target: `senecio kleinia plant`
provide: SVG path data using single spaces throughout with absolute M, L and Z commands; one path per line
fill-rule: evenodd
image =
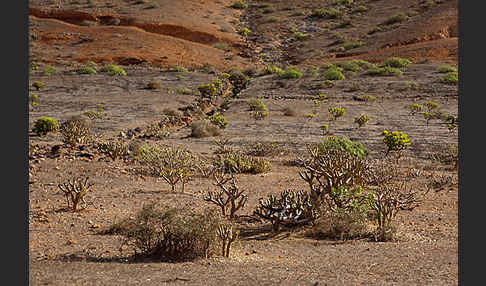
M 387 147 L 386 156 L 391 151 L 395 151 L 400 152 L 404 150 L 409 146 L 411 145 L 410 139 L 409 139 L 405 133 L 397 131 L 392 131 L 392 132 L 385 130 L 384 130 L 382 134 L 384 136 L 383 141 L 384 143 Z

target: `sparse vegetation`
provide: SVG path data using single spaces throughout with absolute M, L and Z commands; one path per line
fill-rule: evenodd
M 314 18 L 329 19 L 334 19 L 338 18 L 342 16 L 342 12 L 334 8 L 324 9 L 326 8 L 319 8 L 314 10 L 313 10 L 310 16 L 310 17 Z
M 361 143 L 352 141 L 345 137 L 332 136 L 328 136 L 325 141 L 318 144 L 317 149 L 320 152 L 327 150 L 337 150 L 345 152 L 353 156 L 361 158 L 368 156 L 368 151 Z
M 388 66 L 383 66 L 385 67 L 379 67 L 373 68 L 368 70 L 365 74 L 373 76 L 399 76 L 403 75 L 403 72 L 398 68 L 396 68 Z
M 387 66 L 395 68 L 403 68 L 408 66 L 411 62 L 410 60 L 403 58 L 396 57 L 392 57 L 385 60 L 384 65 Z
M 385 25 L 390 25 L 403 22 L 407 20 L 408 20 L 409 17 L 405 14 L 403 13 L 399 13 L 390 17 L 384 22 L 382 23 Z
M 343 80 L 346 78 L 342 72 L 340 68 L 336 67 L 331 67 L 325 72 L 324 77 L 327 80 L 332 80 L 330 81 L 339 80 Z
M 362 114 L 359 116 L 354 118 L 354 122 L 359 125 L 357 126 L 360 128 L 365 125 L 366 125 L 369 120 L 370 120 L 369 116 Z
M 329 120 L 333 121 L 340 117 L 344 116 L 346 114 L 346 110 L 344 108 L 338 107 L 329 107 L 328 110 L 329 114 L 330 112 L 330 116 Z
M 453 85 L 457 85 L 458 83 L 458 72 L 447 72 L 440 78 L 441 82 L 446 84 Z

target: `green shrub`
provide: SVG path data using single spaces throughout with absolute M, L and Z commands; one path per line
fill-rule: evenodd
M 398 68 L 391 67 L 389 66 L 384 66 L 386 67 L 381 67 L 373 68 L 367 71 L 365 74 L 373 76 L 399 76 L 403 75 L 403 72 Z
M 262 74 L 266 75 L 267 74 L 279 74 L 283 72 L 284 71 L 280 68 L 276 66 L 267 66 L 263 69 Z
M 331 116 L 330 120 L 335 120 L 340 117 L 344 116 L 346 114 L 346 110 L 344 108 L 336 107 L 329 107 L 328 110 Z
M 127 74 L 125 70 L 121 67 L 114 64 L 107 64 L 103 67 L 102 71 L 106 72 L 108 75 L 113 76 L 126 76 Z
M 440 73 L 446 73 L 453 72 L 457 72 L 457 69 L 455 67 L 448 65 L 442 65 L 438 67 L 437 71 Z
M 268 109 L 266 105 L 264 103 L 262 99 L 258 98 L 253 98 L 248 101 L 248 104 L 251 111 L 268 111 Z
M 403 22 L 404 21 L 408 20 L 409 17 L 406 15 L 402 13 L 398 13 L 390 17 L 384 22 L 382 23 L 385 25 L 390 25 Z
M 210 122 L 215 125 L 222 129 L 225 129 L 229 124 L 225 117 L 222 115 L 220 114 L 216 114 L 209 117 Z
M 336 65 L 342 68 L 346 71 L 351 71 L 356 72 L 360 70 L 361 70 L 361 66 L 357 63 L 352 61 L 349 61 L 345 62 L 339 63 Z
M 339 68 L 335 67 L 331 67 L 325 72 L 324 77 L 327 80 L 332 80 L 330 81 L 337 80 L 343 80 L 346 78 Z
M 332 0 L 331 4 L 334 5 L 349 5 L 353 4 L 353 0 Z
M 303 40 L 307 38 L 308 36 L 309 38 L 309 35 L 305 33 L 299 32 L 301 31 L 295 31 L 293 35 L 296 40 Z
M 254 143 L 249 143 L 245 148 L 245 154 L 252 156 L 260 157 L 264 157 L 268 156 L 272 157 L 280 154 L 285 151 L 284 150 L 282 146 L 277 142 L 252 142 Z
M 248 8 L 248 3 L 247 5 L 244 1 L 240 0 L 235 0 L 237 1 L 234 1 L 232 5 L 229 7 L 236 9 L 244 9 Z
M 192 94 L 192 90 L 186 87 L 177 87 L 175 91 L 178 94 L 188 95 Z
M 217 214 L 213 211 L 207 211 L 202 214 L 197 214 L 182 208 L 168 210 L 155 203 L 143 206 L 142 210 L 138 212 L 134 219 L 130 218 L 118 223 L 110 228 L 125 237 L 128 244 L 133 246 L 135 250 L 147 257 L 155 258 L 167 261 L 186 261 L 193 260 L 197 258 L 207 258 L 215 253 L 217 244 L 216 233 L 218 227 L 221 222 Z
M 29 102 L 32 107 L 37 106 L 38 104 L 38 95 L 31 93 L 29 96 Z
M 403 58 L 396 57 L 392 57 L 385 60 L 384 65 L 387 66 L 395 68 L 403 68 L 408 66 L 411 62 L 410 60 Z
M 345 51 L 359 47 L 363 45 L 365 43 L 356 41 L 352 41 L 350 42 L 346 42 L 341 45 L 343 47 Z
M 271 169 L 271 163 L 263 158 L 257 158 L 249 156 L 244 155 L 237 152 L 229 152 L 222 154 L 218 155 L 214 162 L 214 166 L 218 169 L 222 170 L 228 173 L 247 173 L 256 174 L 269 172 Z
M 250 114 L 250 116 L 256 120 L 261 120 L 268 116 L 269 114 L 269 112 L 267 111 L 251 111 Z
M 352 12 L 355 13 L 363 13 L 368 11 L 369 9 L 369 8 L 363 5 L 359 5 L 361 6 L 357 6 L 355 9 L 354 8 Z
M 389 153 L 389 152 L 394 151 L 400 153 L 404 150 L 409 146 L 411 145 L 410 138 L 409 140 L 407 136 L 405 133 L 397 131 L 390 132 L 386 130 L 384 130 L 382 134 L 384 136 L 383 141 L 387 148 L 386 155 L 390 154 Z
M 285 79 L 296 78 L 300 78 L 302 77 L 302 73 L 295 68 L 293 67 L 288 67 L 285 71 L 281 72 L 278 74 L 280 78 Z
M 56 71 L 56 68 L 52 66 L 45 66 L 43 70 L 44 75 L 49 76 L 53 75 Z
M 415 115 L 417 113 L 422 111 L 423 107 L 417 104 L 411 104 L 406 107 L 410 110 L 410 115 Z
M 173 65 L 172 68 L 175 72 L 179 72 L 184 73 L 188 72 L 188 71 L 185 67 L 178 65 Z
M 87 66 L 80 69 L 78 73 L 81 74 L 95 74 L 97 73 L 96 69 L 90 66 Z
M 362 144 L 358 142 L 354 142 L 347 138 L 346 137 L 328 136 L 324 142 L 319 143 L 318 149 L 321 153 L 324 150 L 339 150 L 347 153 L 356 157 L 365 157 L 368 155 L 368 151 Z
M 458 72 L 449 72 L 445 74 L 441 77 L 441 82 L 446 84 L 453 85 L 457 85 L 458 83 Z
M 34 81 L 32 85 L 35 89 L 36 87 L 36 90 L 39 90 L 41 89 L 46 85 L 42 82 L 38 81 Z
M 334 8 L 324 9 L 326 8 L 320 8 L 313 10 L 311 15 L 309 16 L 314 18 L 331 19 L 335 19 L 341 17 L 342 13 L 342 12 Z
M 35 121 L 32 130 L 36 134 L 41 137 L 45 136 L 47 133 L 51 132 L 55 132 L 59 130 L 59 126 L 58 121 L 54 119 L 46 116 L 42 116 Z
M 238 32 L 241 36 L 246 37 L 250 34 L 251 31 L 247 28 L 246 27 L 239 29 Z
M 161 177 L 170 185 L 173 192 L 176 190 L 176 186 L 180 181 L 182 184 L 182 192 L 184 192 L 185 183 L 190 177 L 195 167 L 195 158 L 185 149 L 177 146 L 167 147 L 154 144 L 152 145 L 144 145 L 139 149 L 138 160 L 147 165 L 151 173 L 156 176 Z
M 355 117 L 354 122 L 358 124 L 359 128 L 360 128 L 365 125 L 366 125 L 369 120 L 370 120 L 369 116 L 362 114 L 358 117 Z

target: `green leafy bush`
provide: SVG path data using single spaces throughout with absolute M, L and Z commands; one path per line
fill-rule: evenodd
M 403 22 L 404 21 L 408 20 L 409 17 L 405 14 L 403 13 L 399 13 L 390 17 L 384 22 L 382 23 L 385 25 L 390 25 Z
M 239 28 L 238 33 L 244 37 L 247 37 L 250 33 L 251 31 L 247 28 L 245 27 L 240 29 Z
M 345 152 L 356 157 L 365 157 L 368 155 L 368 151 L 362 144 L 358 142 L 354 142 L 347 138 L 346 137 L 328 136 L 324 142 L 319 143 L 318 147 L 318 151 L 322 152 L 324 150 L 337 150 Z
M 288 68 L 278 74 L 280 78 L 286 79 L 295 78 L 300 78 L 302 77 L 302 73 L 295 68 L 293 67 L 288 67 Z
M 78 73 L 81 74 L 96 74 L 97 72 L 97 71 L 94 67 L 88 66 L 81 68 Z
M 383 141 L 387 148 L 386 155 L 387 155 L 392 151 L 399 152 L 399 153 L 406 149 L 407 147 L 411 145 L 411 141 L 405 133 L 399 131 L 395 131 L 389 132 L 391 131 L 384 130 L 382 134 L 384 136 Z
M 113 64 L 107 64 L 103 67 L 102 71 L 107 73 L 108 75 L 113 76 L 126 76 L 127 74 L 125 70 L 121 67 L 117 65 Z
M 338 18 L 342 16 L 342 12 L 334 8 L 324 9 L 326 8 L 320 8 L 313 10 L 311 15 L 310 16 L 310 17 L 315 18 L 330 19 L 334 19 Z
M 384 65 L 387 66 L 395 68 L 403 68 L 408 66 L 411 62 L 410 60 L 403 58 L 396 57 L 392 57 L 385 60 Z
M 45 85 L 45 83 L 38 81 L 34 81 L 32 85 L 35 89 L 36 87 L 36 90 L 38 90 L 42 89 Z
M 458 83 L 458 72 L 449 72 L 445 74 L 441 77 L 441 82 L 446 84 L 453 85 L 457 85 Z
M 331 115 L 330 120 L 335 120 L 340 117 L 344 116 L 346 114 L 346 110 L 344 108 L 338 107 L 330 107 L 329 106 L 328 111 L 330 114 Z
M 229 123 L 223 115 L 219 114 L 216 114 L 209 117 L 210 122 L 215 125 L 222 129 L 225 129 L 229 124 Z
M 448 65 L 442 65 L 438 67 L 437 71 L 440 73 L 446 73 L 453 72 L 457 72 L 457 69 L 455 67 Z
M 343 80 L 346 78 L 340 69 L 340 68 L 335 67 L 331 67 L 325 72 L 324 77 L 327 80 L 332 80 L 330 81 L 337 80 Z
M 268 111 L 268 109 L 266 105 L 264 103 L 262 99 L 258 98 L 253 98 L 248 101 L 248 104 L 251 111 Z
M 46 135 L 47 133 L 51 132 L 55 132 L 59 130 L 59 126 L 58 121 L 54 119 L 46 116 L 42 116 L 36 120 L 32 129 L 32 131 L 36 133 L 37 135 L 42 137 Z
M 365 74 L 373 76 L 399 76 L 403 75 L 403 72 L 398 68 L 396 68 L 388 66 L 383 66 L 385 67 L 379 67 L 373 68 L 367 71 Z
M 369 116 L 362 114 L 358 117 L 355 117 L 354 122 L 358 124 L 359 128 L 360 128 L 366 124 L 370 120 Z

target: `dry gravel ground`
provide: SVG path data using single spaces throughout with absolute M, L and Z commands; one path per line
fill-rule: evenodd
M 312 19 L 308 17 L 314 9 L 331 6 L 333 1 L 251 1 L 247 10 L 230 9 L 230 0 L 184 1 L 67 1 L 31 0 L 29 4 L 29 59 L 40 67 L 29 75 L 29 92 L 38 95 L 38 105 L 29 110 L 29 130 L 39 116 L 49 116 L 61 121 L 103 105 L 103 118 L 94 120 L 93 133 L 104 138 L 115 138 L 122 132 L 146 127 L 159 119 L 165 108 L 179 108 L 192 103 L 198 96 L 197 87 L 216 78 L 216 73 L 233 68 L 260 70 L 265 64 L 294 65 L 305 74 L 301 79 L 281 79 L 276 75 L 255 76 L 224 113 L 229 125 L 223 135 L 229 138 L 232 149 L 243 150 L 249 142 L 276 141 L 287 151 L 269 159 L 273 168 L 266 174 L 238 176 L 240 186 L 250 197 L 235 226 L 243 232 L 234 244 L 229 259 L 219 256 L 188 262 L 171 263 L 133 258 L 133 251 L 116 235 L 100 235 L 100 231 L 125 218 L 134 216 L 146 203 L 158 202 L 167 207 L 179 206 L 198 211 L 211 207 L 201 198 L 214 187 L 212 180 L 198 177 L 188 183 L 184 193 L 173 193 L 163 180 L 141 173 L 139 164 L 130 157 L 113 161 L 88 144 L 70 148 L 63 144 L 58 132 L 41 138 L 30 132 L 28 140 L 39 148 L 29 159 L 29 280 L 31 285 L 449 285 L 458 285 L 458 170 L 430 159 L 432 155 L 443 152 L 458 142 L 458 129 L 451 130 L 435 119 L 427 125 L 421 116 L 411 116 L 405 107 L 413 103 L 436 102 L 442 111 L 458 116 L 458 86 L 442 84 L 437 69 L 442 63 L 457 66 L 457 0 L 432 1 L 392 0 L 357 1 L 349 7 L 341 7 L 351 24 L 342 26 L 344 19 Z M 248 220 L 261 197 L 289 188 L 307 190 L 308 186 L 298 175 L 299 167 L 291 164 L 297 156 L 304 154 L 307 144 L 318 143 L 325 138 L 318 127 L 323 123 L 329 124 L 329 135 L 345 136 L 364 145 L 370 152 L 371 159 L 382 159 L 385 149 L 380 137 L 383 129 L 401 130 L 414 142 L 396 166 L 404 177 L 414 173 L 413 184 L 420 186 L 448 177 L 450 183 L 429 193 L 423 205 L 412 211 L 399 212 L 396 242 L 374 242 L 367 238 L 344 241 L 315 236 L 306 228 L 271 235 L 269 224 Z M 313 68 L 322 66 L 324 62 L 335 62 L 358 58 L 379 64 L 391 56 L 407 57 L 412 60 L 402 76 L 372 77 L 360 71 L 329 87 L 322 86 L 322 74 L 312 73 Z M 216 137 L 192 138 L 190 126 L 183 126 L 162 139 L 129 139 L 130 142 L 171 144 L 183 146 L 198 154 L 213 155 Z M 78 175 L 88 176 L 95 185 L 87 196 L 88 208 L 76 213 L 65 211 L 65 198 L 56 185 Z M 112 77 L 104 73 L 80 75 L 76 72 L 88 59 L 101 64 L 112 62 L 123 65 L 128 76 Z M 269 117 L 257 122 L 250 117 L 247 100 L 254 97 L 262 98 L 269 109 Z M 341 38 L 363 41 L 363 46 L 343 52 L 331 52 Z M 408 13 L 408 21 L 388 27 L 379 24 L 397 13 Z M 327 108 L 332 106 L 346 107 L 346 116 L 330 123 Z M 353 118 L 363 113 L 372 118 L 367 125 L 358 129 Z M 252 32 L 246 40 L 236 32 L 241 27 L 249 27 Z M 368 94 L 377 98 L 374 102 L 356 101 L 355 97 Z M 191 72 L 170 72 L 174 65 L 186 66 Z M 57 70 L 52 76 L 44 75 L 43 68 L 50 65 Z M 161 83 L 159 91 L 145 89 L 149 82 Z M 303 41 L 294 39 L 294 30 L 310 36 Z M 324 93 L 328 98 L 317 107 L 312 101 Z M 32 87 L 34 80 L 47 84 L 40 91 Z M 296 116 L 284 116 L 286 106 L 295 109 Z M 359 4 L 367 6 L 368 12 L 353 13 Z M 384 30 L 373 34 L 367 32 L 381 25 Z M 189 94 L 180 94 L 182 86 L 191 90 Z M 56 155 L 50 151 L 55 146 L 61 147 Z M 226 52 L 214 45 L 225 43 Z M 306 113 L 316 114 L 311 120 L 305 117 Z

